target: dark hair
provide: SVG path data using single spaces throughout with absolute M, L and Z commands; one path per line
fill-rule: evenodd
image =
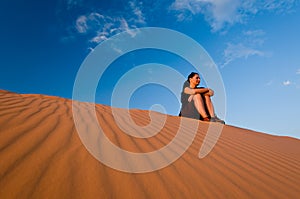
M 198 73 L 194 72 L 193 72 L 189 74 L 187 81 L 189 82 L 189 79 L 194 77 L 196 75 L 200 75 Z

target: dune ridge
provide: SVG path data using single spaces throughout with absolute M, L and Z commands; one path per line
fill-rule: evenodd
M 199 124 L 196 135 L 191 145 L 180 158 L 165 168 L 151 172 L 138 174 L 122 172 L 109 167 L 100 162 L 91 155 L 81 141 L 74 124 L 72 109 L 72 100 L 36 94 L 18 94 L 0 89 L 0 199 L 26 198 L 165 198 L 295 198 L 300 198 L 300 140 L 294 138 L 275 136 L 227 125 L 223 127 L 222 133 L 212 151 L 202 159 L 198 157 L 199 150 L 208 129 L 208 124 L 200 121 L 191 120 L 190 122 Z M 98 121 L 110 141 L 121 148 L 136 153 L 142 153 L 154 151 L 160 149 L 173 140 L 179 127 L 181 118 L 174 116 L 167 115 L 165 124 L 158 134 L 148 138 L 137 138 L 125 134 L 116 123 L 113 116 L 111 107 L 97 104 L 95 105 Z M 130 114 L 137 125 L 144 126 L 150 123 L 149 111 L 130 110 Z M 91 105 L 90 103 L 78 102 L 77 110 L 88 109 Z M 84 124 L 88 130 L 91 125 L 87 119 Z M 186 136 L 189 136 L 189 128 L 185 128 Z M 121 114 L 123 109 L 115 110 Z

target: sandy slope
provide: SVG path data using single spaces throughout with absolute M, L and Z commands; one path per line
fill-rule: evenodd
M 72 100 L 40 95 L 22 95 L 0 90 L 0 199 L 25 198 L 133 198 L 241 198 L 300 198 L 300 140 L 287 137 L 278 137 L 225 125 L 220 137 L 212 151 L 203 159 L 198 158 L 199 149 L 203 142 L 208 128 L 207 123 L 199 122 L 197 134 L 192 144 L 188 149 L 177 161 L 162 169 L 146 173 L 129 173 L 116 170 L 102 164 L 89 153 L 82 143 L 79 137 L 73 121 L 72 108 Z M 137 153 L 148 152 L 160 149 L 171 142 L 179 128 L 180 117 L 167 116 L 167 121 L 159 133 L 149 138 L 135 138 L 124 133 L 115 122 L 110 107 L 100 105 L 96 105 L 96 110 L 99 122 L 109 140 L 124 149 Z M 132 110 L 131 115 L 134 121 L 139 125 L 147 125 L 150 121 L 148 111 Z M 78 103 L 77 109 L 88 110 L 89 103 Z M 88 133 L 92 125 L 82 116 L 86 130 Z M 122 125 L 126 126 L 127 122 L 124 116 Z M 119 109 L 120 116 L 122 117 L 124 110 Z M 189 135 L 189 129 L 185 128 L 186 135 Z

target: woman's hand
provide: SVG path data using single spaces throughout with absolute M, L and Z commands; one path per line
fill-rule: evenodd
M 213 96 L 214 95 L 214 91 L 212 89 L 208 88 L 208 92 L 207 92 L 203 95 L 209 96 Z

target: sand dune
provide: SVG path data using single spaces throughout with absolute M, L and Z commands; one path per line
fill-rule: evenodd
M 89 118 L 92 113 L 91 103 L 76 102 L 73 110 L 81 114 L 78 119 L 82 121 L 81 126 L 75 126 L 71 100 L 48 96 L 13 93 L 1 90 L 0 95 L 0 199 L 29 198 L 85 198 L 161 198 L 165 199 L 184 198 L 291 198 L 300 198 L 300 140 L 288 137 L 273 136 L 227 125 L 223 126 L 222 132 L 211 152 L 203 158 L 199 158 L 199 150 L 204 141 L 209 127 L 207 123 L 186 119 L 186 122 L 192 125 L 198 125 L 197 132 L 191 144 L 183 154 L 171 164 L 163 168 L 150 172 L 133 173 L 120 171 L 104 164 L 97 160 L 84 145 L 78 133 L 78 129 L 86 130 L 87 138 L 99 144 L 100 155 L 114 156 L 114 152 L 108 151 L 101 137 L 94 140 L 90 132 L 96 127 Z M 149 133 L 148 139 L 137 136 L 145 136 L 133 126 L 128 125 L 129 121 L 123 109 L 112 109 L 108 106 L 96 105 L 97 119 L 104 133 L 114 145 L 134 153 L 148 153 L 162 149 L 176 137 L 182 118 L 152 112 L 152 118 L 166 118 L 165 122 L 161 128 L 160 119 L 151 122 L 148 111 L 136 110 L 130 110 L 131 117 L 137 126 L 143 126 L 145 133 Z M 190 139 L 190 126 L 182 128 L 183 136 L 179 139 L 183 142 Z M 131 132 L 136 133 L 136 137 L 123 133 L 124 128 L 129 128 Z M 144 167 L 143 163 L 135 162 L 130 168 L 137 166 Z M 154 128 L 160 130 L 157 134 L 151 135 Z M 119 116 L 120 125 L 114 118 L 114 114 Z M 218 138 L 216 134 L 211 139 Z

